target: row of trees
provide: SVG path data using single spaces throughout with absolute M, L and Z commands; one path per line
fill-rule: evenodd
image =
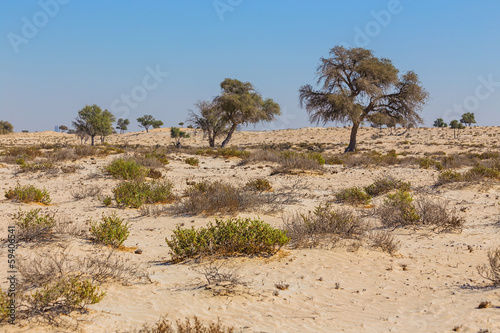
M 461 124 L 466 124 L 470 127 L 473 123 L 476 123 L 475 117 L 474 113 L 466 112 L 468 113 L 464 113 L 459 121 L 457 120 L 452 120 L 450 123 L 450 127 L 455 128 L 460 128 L 458 127 L 464 128 L 464 125 Z M 436 127 L 446 127 L 449 125 L 441 118 L 437 118 L 434 122 L 433 126 Z

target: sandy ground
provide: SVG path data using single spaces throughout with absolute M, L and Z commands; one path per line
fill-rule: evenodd
M 500 183 L 484 182 L 464 187 L 450 186 L 432 187 L 439 172 L 435 170 L 399 166 L 362 168 L 358 167 L 327 166 L 324 175 L 270 175 L 271 167 L 267 164 L 238 166 L 239 159 L 200 157 L 200 167 L 191 167 L 183 162 L 185 155 L 172 156 L 164 171 L 165 177 L 174 183 L 176 193 L 180 194 L 187 187 L 186 181 L 214 180 L 218 179 L 243 184 L 256 177 L 267 178 L 276 189 L 299 178 L 308 183 L 311 190 L 303 193 L 301 203 L 285 207 L 284 213 L 305 212 L 326 201 L 332 201 L 336 190 L 352 186 L 366 186 L 380 175 L 389 174 L 422 188 L 430 195 L 448 201 L 451 207 L 462 208 L 466 223 L 462 233 L 434 233 L 428 230 L 397 229 L 392 232 L 401 243 L 398 253 L 392 256 L 381 251 L 363 247 L 356 250 L 343 247 L 332 249 L 285 249 L 271 258 L 250 258 L 246 257 L 222 259 L 227 265 L 239 268 L 238 273 L 245 285 L 240 286 L 232 293 L 215 295 L 214 290 L 205 288 L 205 278 L 200 271 L 204 262 L 168 263 L 170 256 L 165 241 L 177 224 L 200 227 L 215 217 L 162 215 L 158 217 L 143 217 L 134 209 L 107 208 L 97 199 L 74 200 L 70 190 L 83 186 L 98 185 L 107 195 L 118 181 L 103 173 L 101 168 L 117 157 L 88 158 L 64 164 L 77 164 L 78 170 L 73 174 L 16 173 L 18 166 L 4 163 L 0 169 L 0 193 L 17 184 L 31 184 L 48 189 L 52 198 L 52 205 L 42 208 L 77 224 L 86 225 L 91 218 L 97 220 L 104 213 L 115 212 L 130 222 L 131 232 L 124 245 L 132 249 L 139 248 L 144 251 L 140 255 L 126 250 L 119 253 L 125 262 L 140 264 L 149 273 L 153 283 L 125 285 L 114 283 L 104 285 L 107 294 L 101 302 L 91 306 L 88 315 L 72 314 L 73 321 L 78 320 L 78 328 L 55 328 L 23 322 L 16 326 L 0 326 L 0 332 L 50 332 L 60 330 L 91 332 L 121 332 L 155 322 L 163 315 L 172 321 L 196 315 L 204 322 L 218 320 L 243 332 L 448 332 L 457 327 L 463 332 L 500 332 L 500 288 L 487 287 L 487 282 L 477 273 L 476 266 L 487 262 L 487 250 L 500 245 L 499 205 Z M 392 149 L 418 156 L 431 151 L 457 152 L 499 150 L 500 127 L 475 127 L 461 132 L 459 139 L 453 139 L 453 131 L 449 129 L 412 129 L 408 135 L 388 135 L 387 129 L 380 138 L 372 138 L 379 130 L 368 128 L 360 129 L 358 140 L 359 148 L 385 152 Z M 348 141 L 349 128 L 304 128 L 266 132 L 236 132 L 231 144 L 239 147 L 288 142 L 295 143 L 324 144 L 329 152 L 340 153 Z M 67 134 L 43 132 L 39 133 L 17 133 L 0 137 L 0 146 L 26 146 L 43 143 L 79 143 L 79 139 Z M 106 141 L 111 144 L 170 145 L 169 129 L 158 129 L 153 131 L 110 136 Z M 0 205 L 0 237 L 5 238 L 14 212 L 41 207 L 33 204 L 22 204 L 3 199 Z M 90 253 L 98 247 L 85 238 L 69 238 L 57 241 L 69 244 L 71 253 Z M 25 255 L 45 251 L 55 251 L 55 244 L 34 244 L 20 243 L 16 254 Z M 244 212 L 240 216 L 259 217 L 276 227 L 282 226 L 282 213 L 267 215 L 260 212 Z M 202 135 L 192 130 L 191 137 L 183 142 L 194 147 L 206 145 Z M 7 275 L 7 249 L 4 244 L 0 253 L 0 268 L 3 277 Z M 477 309 L 481 301 L 490 301 L 494 306 L 484 309 Z M 288 290 L 276 290 L 277 283 L 289 284 Z M 2 279 L 1 289 L 7 289 L 7 280 Z

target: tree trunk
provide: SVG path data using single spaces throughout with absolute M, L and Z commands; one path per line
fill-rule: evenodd
M 94 146 L 94 140 L 95 136 L 91 136 L 91 145 Z
M 227 135 L 227 136 L 223 142 L 222 141 L 221 148 L 224 148 L 230 140 L 232 136 L 232 135 L 236 129 L 237 125 L 238 124 L 233 124 L 230 129 Z
M 214 136 L 213 136 L 209 134 L 208 137 L 209 147 L 214 148 L 215 146 L 215 140 Z
M 354 152 L 356 148 L 356 139 L 357 133 L 360 123 L 353 123 L 353 124 L 350 137 L 350 142 L 348 146 L 345 150 L 344 153 L 350 152 Z

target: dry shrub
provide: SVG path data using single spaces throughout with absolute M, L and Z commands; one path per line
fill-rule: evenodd
M 128 160 L 133 161 L 138 165 L 140 165 L 147 168 L 162 168 L 167 164 L 170 162 L 166 159 L 166 155 L 158 153 L 150 152 L 151 153 L 147 153 L 143 156 L 136 154 L 128 158 Z
M 491 281 L 495 286 L 500 285 L 500 246 L 499 248 L 488 250 L 488 264 L 478 265 L 477 268 L 478 272 L 482 277 Z
M 257 178 L 259 179 L 254 179 L 247 182 L 245 186 L 247 188 L 250 190 L 261 192 L 266 191 L 271 191 L 272 187 L 269 181 L 265 179 L 261 178 Z
M 325 206 L 320 205 L 316 207 L 314 211 L 310 211 L 306 214 L 295 214 L 282 216 L 284 224 L 283 229 L 291 240 L 290 243 L 293 247 L 310 247 L 326 245 L 330 245 L 334 246 L 340 239 L 361 239 L 368 229 L 368 225 L 358 218 L 352 211 L 344 209 L 333 210 L 330 205 L 326 204 Z
M 196 271 L 200 273 L 204 276 L 206 280 L 208 285 L 231 285 L 244 284 L 241 279 L 238 273 L 241 267 L 239 267 L 224 260 L 218 261 L 214 260 L 210 260 L 209 262 L 200 266 Z
M 81 158 L 86 157 L 95 156 L 101 154 L 100 149 L 94 146 L 88 145 L 79 145 L 74 147 L 74 151 L 75 155 Z
M 20 169 L 19 168 L 19 173 L 27 173 L 32 172 L 47 171 L 56 169 L 56 167 L 52 162 L 48 161 L 36 161 L 32 163 L 25 163 L 24 159 L 20 159 L 18 162 Z
M 462 174 L 451 170 L 447 170 L 442 172 L 438 175 L 438 181 L 437 179 L 436 185 L 441 185 L 449 183 L 458 182 L 462 180 Z
M 227 327 L 222 325 L 219 321 L 210 323 L 206 325 L 201 322 L 195 315 L 192 320 L 188 318 L 185 319 L 185 321 L 178 320 L 175 325 L 171 323 L 165 318 L 161 318 L 159 321 L 152 325 L 145 324 L 143 327 L 138 330 L 133 330 L 128 333 L 234 333 L 235 331 L 234 327 Z
M 67 174 L 70 173 L 75 173 L 77 169 L 77 167 L 73 165 L 68 165 L 70 166 L 61 166 L 61 170 L 62 172 Z
M 420 217 L 420 224 L 424 226 L 429 226 L 436 232 L 461 231 L 465 222 L 465 220 L 455 209 L 451 210 L 447 208 L 445 202 L 428 198 L 420 198 L 416 203 L 417 212 Z
M 368 205 L 372 199 L 371 196 L 364 192 L 361 188 L 355 187 L 350 188 L 343 189 L 334 194 L 336 198 L 339 202 L 341 202 L 356 206 L 357 205 Z
M 43 156 L 43 152 L 41 151 L 39 147 L 12 147 L 3 153 L 4 156 L 8 156 L 16 158 L 21 158 L 34 159 L 34 158 Z
M 289 151 L 258 150 L 241 161 L 240 165 L 258 162 L 271 162 L 280 164 L 281 165 L 272 171 L 272 174 L 292 174 L 297 172 L 297 170 L 303 171 L 307 170 L 319 172 L 323 171 L 323 165 L 325 162 L 324 158 L 318 153 L 301 153 Z
M 162 172 L 154 168 L 150 168 L 148 171 L 148 177 L 154 179 L 159 179 L 163 177 Z
M 147 205 L 142 205 L 139 209 L 140 215 L 143 216 L 150 216 L 157 217 L 166 212 L 169 210 L 169 206 L 159 205 L 145 204 Z
M 91 186 L 82 187 L 78 187 L 71 189 L 70 194 L 77 200 L 81 200 L 90 197 L 96 198 L 97 197 L 101 194 L 101 189 L 99 186 L 95 185 L 91 185 Z
M 76 160 L 76 155 L 73 149 L 68 148 L 64 148 L 62 149 L 57 149 L 52 152 L 50 152 L 46 153 L 46 154 L 50 161 L 59 162 L 71 160 Z
M 17 235 L 17 239 L 24 241 L 33 241 L 42 239 L 46 238 L 50 236 L 56 224 L 56 221 L 53 214 L 48 213 L 44 214 L 41 213 L 41 208 L 37 209 L 33 209 L 28 212 L 20 210 L 14 217 Z
M 378 178 L 370 185 L 364 188 L 366 193 L 371 196 L 376 196 L 387 193 L 393 190 L 402 190 L 406 191 L 410 190 L 411 183 L 405 182 L 399 179 L 397 179 L 390 175 L 386 175 Z
M 400 247 L 400 241 L 395 240 L 394 236 L 390 233 L 386 231 L 374 231 L 369 234 L 369 238 L 372 242 L 372 248 L 379 248 L 383 251 L 388 253 L 392 255 L 397 252 Z
M 387 227 L 393 228 L 411 226 L 415 227 L 419 224 L 420 218 L 413 203 L 413 197 L 406 191 L 399 190 L 399 191 L 393 194 L 388 194 L 383 203 L 377 210 L 377 212 L 381 219 L 383 225 Z

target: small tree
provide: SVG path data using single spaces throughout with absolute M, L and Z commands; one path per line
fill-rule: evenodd
M 157 128 L 161 127 L 163 124 L 164 123 L 160 120 L 156 120 L 152 115 L 144 115 L 143 117 L 137 118 L 137 120 L 139 123 L 139 127 L 145 128 L 147 132 L 150 127 Z
M 454 131 L 454 138 L 458 138 L 459 134 L 459 130 L 465 128 L 464 125 L 457 120 L 453 120 L 450 122 L 450 126 Z
M 82 132 L 90 136 L 92 145 L 96 144 L 94 139 L 97 135 L 101 137 L 101 142 L 103 142 L 106 136 L 112 134 L 113 129 L 112 124 L 115 120 L 115 118 L 113 114 L 107 110 L 102 111 L 100 107 L 95 104 L 91 106 L 88 105 L 78 112 L 78 116 L 73 123 L 77 133 Z
M 184 122 L 181 122 L 178 124 L 181 128 L 184 124 Z
M 302 86 L 299 91 L 300 95 L 300 104 L 308 111 L 310 122 L 325 123 L 329 121 L 350 122 L 352 126 L 349 145 L 344 152 L 355 152 L 357 132 L 360 125 L 370 114 L 381 113 L 391 118 L 398 118 L 407 128 L 423 121 L 418 114 L 428 97 L 428 93 L 423 89 L 417 75 L 412 70 L 398 78 L 398 71 L 388 59 L 375 57 L 371 51 L 361 48 L 353 48 L 347 49 L 341 46 L 336 46 L 330 52 L 331 58 L 322 58 L 317 70 L 319 89 L 315 90 L 311 85 Z
M 225 134 L 228 130 L 228 121 L 223 116 L 223 112 L 219 105 L 214 101 L 200 101 L 195 104 L 199 111 L 198 113 L 191 111 L 187 122 L 189 122 L 197 128 L 199 128 L 203 131 L 204 135 L 208 136 L 209 147 L 215 147 L 215 141 L 218 136 Z
M 220 85 L 223 93 L 215 99 L 221 110 L 222 114 L 222 118 L 230 124 L 226 137 L 220 147 L 225 147 L 229 142 L 234 132 L 238 126 L 250 124 L 256 124 L 260 122 L 268 122 L 274 120 L 276 116 L 281 114 L 279 105 L 271 99 L 262 99 L 261 95 L 257 92 L 251 83 L 247 82 L 242 82 L 236 79 L 232 79 L 226 78 Z
M 172 137 L 175 141 L 174 144 L 176 148 L 180 148 L 181 146 L 181 139 L 184 138 L 189 138 L 190 136 L 190 135 L 176 127 L 171 127 L 170 131 L 171 133 L 171 139 Z
M 472 123 L 476 123 L 475 117 L 473 113 L 468 112 L 463 114 L 461 120 L 460 118 L 460 123 L 466 124 L 470 127 Z
M 128 128 L 128 126 L 130 123 L 129 119 L 118 118 L 116 129 L 119 129 L 121 134 L 125 132 Z
M 12 124 L 10 122 L 6 121 L 0 120 L 0 134 L 5 134 L 12 133 L 14 128 Z
M 444 121 L 442 118 L 438 118 L 434 121 L 433 126 L 435 127 L 444 128 L 448 126 Z
M 64 125 L 60 125 L 59 128 L 60 131 L 64 133 L 64 132 L 68 130 L 68 127 Z

